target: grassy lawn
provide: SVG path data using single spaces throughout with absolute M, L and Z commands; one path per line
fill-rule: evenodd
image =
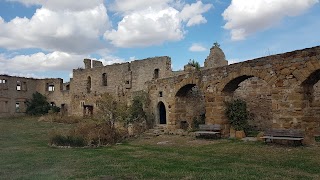
M 36 119 L 11 118 L 9 119 L 0 119 L 0 179 L 246 179 L 320 179 L 320 146 L 304 147 L 294 147 L 272 146 L 257 142 L 243 142 L 227 140 L 196 140 L 190 137 L 162 136 L 151 139 L 136 139 L 116 146 L 90 149 L 86 148 L 63 149 L 48 147 L 48 132 L 53 129 L 69 128 L 67 125 L 37 121 Z

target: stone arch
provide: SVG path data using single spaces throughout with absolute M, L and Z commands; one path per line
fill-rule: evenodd
M 161 124 L 167 124 L 167 112 L 165 104 L 161 101 L 160 101 L 157 106 L 157 111 L 158 123 Z
M 252 116 L 251 121 L 250 119 L 249 124 L 257 130 L 264 130 L 272 127 L 272 99 L 271 84 L 275 84 L 277 77 L 268 75 L 267 71 L 256 71 L 251 68 L 245 68 L 237 72 L 232 72 L 217 85 L 217 92 L 213 96 L 215 97 L 206 97 L 206 109 L 210 109 L 211 113 L 210 114 L 211 123 L 228 124 L 227 118 L 225 117 L 224 110 L 224 101 L 229 101 L 233 99 L 242 99 L 246 101 L 249 112 L 251 112 Z
M 173 110 L 175 117 L 174 117 L 177 128 L 180 128 L 186 130 L 192 128 L 193 128 L 193 121 L 198 120 L 201 118 L 205 117 L 205 104 L 204 95 L 200 88 L 196 83 L 192 83 L 190 80 L 191 84 L 186 84 L 178 89 L 176 93 L 175 92 L 174 106 L 174 110 Z
M 174 92 L 175 96 L 178 92 L 179 91 L 186 86 L 196 86 L 201 87 L 201 85 L 200 78 L 196 77 L 194 76 L 196 75 L 192 75 L 192 77 L 186 78 L 185 78 L 180 82 L 176 85 L 175 86 L 176 92 L 175 90 L 175 94 Z
M 222 79 L 221 83 L 219 83 L 218 87 L 218 91 L 221 92 L 225 90 L 226 86 L 229 88 L 233 89 L 237 87 L 231 85 L 235 83 L 237 85 L 241 83 L 243 81 L 249 78 L 253 77 L 257 77 L 263 80 L 269 84 L 269 86 L 272 86 L 273 83 L 276 82 L 277 78 L 276 76 L 271 76 L 266 70 L 260 71 L 255 70 L 249 67 L 245 67 L 240 70 L 241 71 L 236 72 L 232 72 L 228 74 L 228 76 Z
M 306 133 L 309 138 L 313 141 L 314 140 L 314 136 L 320 136 L 320 110 L 319 112 L 320 106 L 320 69 L 317 69 L 310 73 L 308 77 L 301 83 L 301 87 L 303 91 L 302 101 L 298 103 L 302 106 L 303 111 L 303 115 L 302 120 L 303 124 L 302 128 L 306 130 Z M 295 100 L 298 101 L 299 99 Z

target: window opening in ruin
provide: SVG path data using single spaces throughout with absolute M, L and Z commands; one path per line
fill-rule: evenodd
M 83 117 L 91 117 L 93 114 L 93 106 L 91 105 L 84 105 L 83 108 Z
M 16 112 L 20 112 L 20 103 L 18 102 L 16 102 L 15 106 L 15 110 Z
M 6 82 L 6 80 L 4 79 L 0 79 L 0 84 L 5 84 Z
M 161 91 L 159 91 L 159 97 L 163 97 L 163 92 Z
M 55 105 L 56 107 L 55 102 L 50 102 L 50 104 L 53 108 Z
M 70 84 L 69 84 L 67 85 L 66 86 L 66 90 L 70 90 Z
M 158 79 L 159 77 L 159 69 L 157 68 L 158 69 L 154 69 L 154 79 Z
M 159 112 L 159 123 L 161 124 L 165 124 L 167 123 L 166 116 L 166 110 L 165 106 L 163 102 L 159 102 L 158 106 Z
M 87 93 L 90 93 L 92 89 L 90 88 L 92 88 L 91 85 L 91 78 L 92 77 L 88 76 L 87 81 Z
M 21 82 L 19 81 L 17 81 L 16 91 L 17 89 L 17 91 L 21 91 Z
M 108 74 L 104 73 L 102 75 L 102 84 L 103 86 L 107 86 L 107 75 Z
M 126 84 L 130 84 L 130 81 L 128 80 L 127 79 Z
M 49 92 L 53 92 L 55 89 L 55 88 L 53 84 L 49 84 L 48 86 L 48 90 Z

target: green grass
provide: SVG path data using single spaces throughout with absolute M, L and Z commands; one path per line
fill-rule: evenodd
M 111 147 L 91 148 L 69 148 L 64 149 L 48 147 L 49 133 L 52 129 L 68 129 L 71 125 L 43 122 L 39 122 L 34 119 L 11 118 L 9 119 L 0 119 L 0 179 L 109 179 L 214 179 L 291 179 L 320 179 L 320 146 L 300 147 L 271 146 L 260 143 L 252 143 L 236 141 L 222 140 L 209 141 L 205 140 L 196 140 L 198 144 L 188 143 L 190 139 L 181 137 L 183 142 L 169 145 L 156 145 L 158 139 L 150 140 L 135 140 Z M 172 139 L 177 138 L 172 135 Z

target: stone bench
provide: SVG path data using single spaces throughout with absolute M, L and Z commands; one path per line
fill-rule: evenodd
M 265 131 L 263 138 L 262 136 L 261 138 L 265 140 L 266 143 L 269 139 L 269 142 L 274 142 L 274 140 L 282 140 L 291 141 L 295 144 L 293 145 L 299 145 L 297 144 L 298 142 L 300 146 L 301 144 L 302 146 L 302 141 L 304 138 L 304 134 L 302 130 L 294 129 L 272 129 Z
M 199 126 L 199 130 L 195 132 L 194 132 L 196 137 L 219 137 L 220 139 L 221 135 L 221 125 L 217 124 L 206 125 L 204 124 L 200 124 Z

